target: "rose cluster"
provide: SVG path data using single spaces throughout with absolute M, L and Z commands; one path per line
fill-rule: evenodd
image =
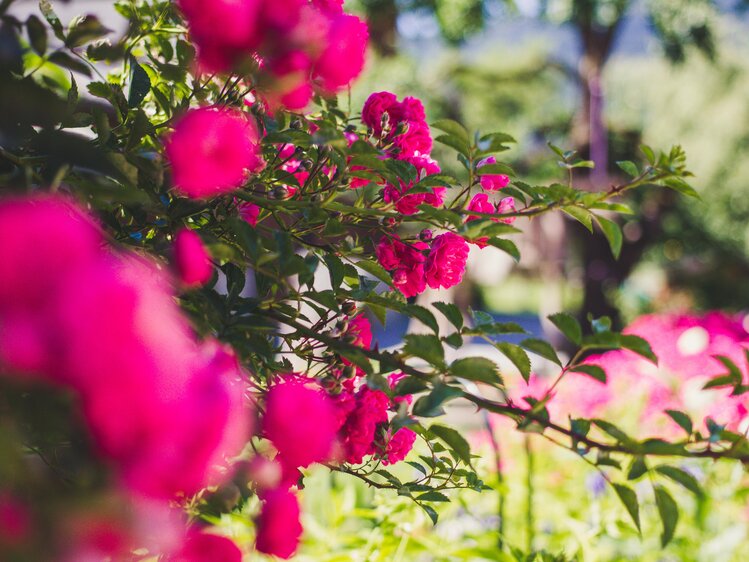
M 369 96 L 362 110 L 362 121 L 387 157 L 410 163 L 417 171 L 417 181 L 429 175 L 439 174 L 441 170 L 439 164 L 430 156 L 433 144 L 423 105 L 419 98 L 407 97 L 400 101 L 391 92 L 378 92 Z M 443 205 L 446 191 L 446 187 L 434 187 L 422 192 L 409 193 L 416 182 L 407 183 L 401 179 L 398 185 L 386 184 L 383 193 L 385 202 L 393 203 L 397 211 L 403 214 L 412 215 L 416 213 L 419 205 L 426 204 L 438 207 Z M 354 187 L 362 184 L 358 182 Z
M 410 402 L 410 396 L 391 398 L 388 393 L 370 388 L 354 368 L 352 377 L 347 378 L 345 369 L 339 369 L 331 376 L 337 384 L 296 374 L 286 375 L 272 385 L 266 394 L 263 434 L 275 447 L 277 454 L 272 461 L 259 457 L 253 461 L 253 477 L 263 504 L 257 521 L 258 531 L 256 546 L 259 551 L 287 559 L 296 552 L 302 532 L 298 499 L 292 490 L 298 483 L 301 469 L 320 462 L 359 464 L 369 455 L 388 466 L 404 459 L 413 446 L 417 434 L 405 427 L 392 429 L 389 412 L 397 410 L 400 404 Z M 364 316 L 359 316 L 351 321 L 345 335 L 354 345 L 369 348 L 372 340 L 370 324 Z M 390 378 L 393 387 L 399 377 L 395 375 Z
M 116 488 L 135 503 L 159 506 L 150 513 L 168 512 L 169 502 L 190 496 L 225 477 L 227 460 L 239 453 L 250 435 L 252 417 L 243 382 L 244 376 L 233 353 L 214 340 L 199 341 L 177 305 L 169 276 L 155 263 L 130 253 L 108 249 L 102 231 L 92 218 L 76 204 L 63 196 L 38 195 L 3 199 L 0 204 L 0 280 L 0 374 L 20 384 L 50 384 L 73 391 L 97 455 L 111 467 Z M 98 557 L 116 557 L 134 547 L 126 541 L 110 541 L 69 545 L 70 549 L 96 550 Z M 183 255 L 199 254 L 202 248 L 183 238 Z M 85 559 L 69 551 L 70 560 Z M 199 273 L 205 279 L 204 263 Z
M 244 75 L 249 70 L 254 76 L 253 86 L 272 108 L 283 107 L 290 110 L 304 110 L 316 91 L 330 96 L 347 87 L 361 72 L 364 65 L 368 39 L 367 25 L 357 17 L 343 12 L 342 2 L 335 0 L 276 0 L 272 2 L 260 0 L 178 0 L 177 4 L 186 18 L 191 38 L 197 47 L 200 68 L 208 72 L 225 72 L 236 71 Z

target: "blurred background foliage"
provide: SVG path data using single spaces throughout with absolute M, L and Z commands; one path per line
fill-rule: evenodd
M 620 326 L 643 312 L 691 309 L 744 310 L 749 286 L 741 281 L 749 270 L 749 102 L 745 93 L 749 84 L 749 22 L 745 2 L 697 0 L 528 0 L 509 2 L 494 0 L 355 0 L 349 4 L 370 16 L 375 50 L 367 75 L 354 88 L 352 104 L 358 107 L 369 91 L 386 89 L 426 99 L 431 117 L 450 117 L 482 130 L 503 130 L 519 139 L 524 152 L 511 152 L 507 157 L 515 168 L 527 174 L 531 169 L 541 182 L 557 176 L 559 170 L 538 164 L 548 155 L 547 140 L 597 162 L 597 170 L 578 180 L 600 190 L 619 178 L 616 161 L 636 159 L 639 143 L 658 145 L 679 142 L 685 147 L 702 202 L 654 190 L 629 197 L 635 213 L 625 225 L 625 245 L 620 261 L 613 260 L 601 236 L 591 238 L 573 221 L 552 227 L 552 237 L 564 239 L 559 249 L 564 256 L 544 255 L 544 267 L 512 271 L 531 287 L 553 283 L 566 289 L 558 307 L 577 308 L 580 316 L 610 314 Z M 478 288 L 484 305 L 507 302 L 500 284 Z M 520 307 L 538 313 L 540 304 L 527 296 Z M 448 170 L 457 163 L 442 159 L 441 164 Z

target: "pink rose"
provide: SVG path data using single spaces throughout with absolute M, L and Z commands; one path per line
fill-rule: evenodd
M 423 251 L 427 249 L 428 245 L 422 242 L 416 242 L 410 245 L 404 243 L 395 235 L 390 238 L 385 237 L 381 239 L 376 249 L 376 254 L 380 265 L 391 272 L 394 284 L 407 298 L 422 293 L 426 286 L 424 264 L 426 260 Z
M 482 188 L 488 191 L 495 191 L 505 187 L 509 184 L 510 179 L 507 175 L 501 174 L 482 174 L 478 171 L 480 168 L 489 164 L 493 164 L 497 163 L 495 156 L 490 156 L 477 163 L 477 171 L 480 176 L 480 181 Z
M 449 231 L 434 238 L 431 244 L 431 249 L 427 257 L 425 268 L 426 281 L 431 288 L 436 289 L 441 287 L 448 288 L 460 283 L 464 274 L 469 248 L 465 240 L 456 234 Z
M 257 129 L 248 116 L 236 110 L 207 107 L 188 111 L 177 123 L 173 132 L 166 142 L 166 155 L 171 164 L 175 189 L 189 198 L 205 198 L 233 191 L 242 185 L 248 172 L 253 173 L 262 169 L 266 163 L 262 160 Z
M 401 428 L 392 435 L 387 443 L 383 460 L 383 465 L 388 466 L 404 460 L 413 447 L 417 436 L 415 432 L 407 428 Z
M 286 489 L 280 488 L 263 493 L 261 498 L 263 502 L 260 514 L 257 520 L 257 532 L 256 547 L 259 552 L 285 559 L 291 558 L 297 550 L 303 530 L 300 520 L 300 509 L 298 500 L 295 494 Z
M 353 346 L 354 345 L 367 349 L 371 348 L 372 342 L 372 333 L 370 321 L 362 313 L 350 321 L 347 334 L 354 336 Z
M 346 462 L 353 464 L 360 464 L 364 457 L 375 452 L 374 442 L 378 425 L 388 421 L 388 412 L 390 401 L 388 397 L 383 391 L 373 390 L 366 386 L 362 386 L 355 394 L 356 405 L 345 421 L 340 434 L 342 445 L 344 449 L 344 458 Z
M 192 230 L 182 228 L 176 233 L 174 241 L 174 256 L 175 264 L 181 283 L 188 287 L 198 287 L 206 284 L 212 278 L 213 268 L 209 255 L 198 234 Z

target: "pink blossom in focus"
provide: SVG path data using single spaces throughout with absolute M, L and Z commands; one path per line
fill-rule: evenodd
M 344 450 L 345 461 L 352 464 L 360 464 L 365 456 L 375 452 L 374 442 L 376 435 L 377 426 L 388 421 L 388 410 L 390 403 L 388 396 L 384 392 L 364 386 L 356 392 L 356 407 L 348 417 L 342 428 L 340 436 Z
M 448 288 L 460 283 L 464 273 L 469 250 L 469 246 L 463 238 L 453 232 L 446 232 L 436 237 L 431 244 L 431 249 L 426 260 L 425 269 L 426 281 L 431 288 L 436 289 L 441 287 Z
M 506 197 L 501 200 L 497 206 L 497 214 L 507 214 L 516 212 L 515 201 L 513 197 Z M 515 221 L 517 217 L 506 217 L 498 220 L 506 224 L 511 224 Z
M 409 194 L 409 190 L 413 187 L 413 183 L 406 185 L 402 180 L 399 189 L 388 183 L 383 190 L 384 201 L 388 203 L 394 203 L 397 211 L 406 215 L 412 215 L 418 213 L 418 206 L 422 204 L 428 204 L 435 207 L 443 206 L 446 191 L 445 187 L 432 187 L 426 192 Z M 441 169 L 438 163 L 428 155 L 422 154 L 417 151 L 410 162 L 417 169 L 417 181 L 424 177 L 440 173 Z
M 480 168 L 489 164 L 496 164 L 497 160 L 494 156 L 490 156 L 477 163 L 477 172 L 480 176 L 480 181 L 482 188 L 488 191 L 494 191 L 499 190 L 509 185 L 510 179 L 507 175 L 501 174 L 481 174 Z
M 367 25 L 356 16 L 341 13 L 333 17 L 328 34 L 326 47 L 315 64 L 313 74 L 319 80 L 324 91 L 332 93 L 348 86 L 363 70 L 369 35 Z
M 166 557 L 165 562 L 241 562 L 242 558 L 242 554 L 239 548 L 228 538 L 217 535 L 191 529 L 182 547 L 178 552 Z
M 388 441 L 383 459 L 383 466 L 392 465 L 404 460 L 413 447 L 416 439 L 416 433 L 407 428 L 401 428 L 393 434 Z
M 182 228 L 176 233 L 174 241 L 174 254 L 175 264 L 181 283 L 188 287 L 196 287 L 204 285 L 211 279 L 213 268 L 209 255 L 199 235 L 191 229 Z
M 303 530 L 300 520 L 300 509 L 298 500 L 295 494 L 286 489 L 277 489 L 266 492 L 262 496 L 263 503 L 257 522 L 257 532 L 256 547 L 259 552 L 285 559 L 291 558 L 297 550 Z
M 472 198 L 466 210 L 482 213 L 491 214 L 495 213 L 496 209 L 493 203 L 489 202 L 487 193 L 478 193 Z M 469 215 L 465 221 L 471 221 L 485 218 L 476 215 Z
M 166 155 L 171 164 L 175 189 L 189 198 L 202 198 L 215 196 L 235 190 L 241 186 L 248 172 L 253 173 L 262 169 L 265 165 L 261 155 L 257 129 L 248 116 L 236 110 L 207 107 L 188 111 L 176 124 L 173 132 L 166 142 Z
M 337 430 L 335 413 L 332 403 L 323 392 L 305 385 L 303 381 L 292 379 L 273 385 L 268 392 L 266 400 L 266 411 L 263 421 L 264 433 L 277 449 L 282 463 L 290 467 L 306 467 L 313 463 L 327 460 L 331 453 Z
M 370 321 L 363 314 L 359 314 L 349 322 L 347 334 L 353 335 L 355 339 L 352 344 L 367 349 L 371 348 L 372 342 L 372 333 Z
M 404 243 L 394 234 L 391 238 L 383 237 L 376 248 L 376 254 L 380 265 L 392 273 L 394 285 L 407 297 L 412 297 L 424 291 L 426 286 L 425 271 L 424 266 L 426 259 L 424 252 L 429 246 L 422 242 L 415 242 L 411 244 Z

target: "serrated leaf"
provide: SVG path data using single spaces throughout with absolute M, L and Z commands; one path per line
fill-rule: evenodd
M 135 59 L 131 59 L 131 78 L 130 89 L 128 97 L 128 107 L 133 108 L 138 107 L 151 89 L 151 82 L 147 73 L 142 66 L 135 61 Z
M 433 365 L 438 366 L 444 365 L 444 350 L 441 342 L 439 338 L 433 335 L 409 334 L 405 336 L 405 345 L 403 351 L 409 355 L 421 358 Z
M 425 308 L 418 305 L 407 305 L 403 310 L 410 316 L 417 319 L 432 330 L 434 334 L 439 334 L 439 327 L 435 317 L 432 312 Z
M 429 426 L 429 432 L 436 436 L 451 448 L 466 465 L 471 465 L 471 459 L 470 446 L 464 437 L 456 429 L 436 424 Z
M 639 147 L 641 151 L 645 156 L 650 164 L 654 166 L 656 159 L 654 151 L 648 146 L 643 144 Z
M 654 353 L 649 343 L 644 339 L 638 336 L 630 334 L 621 334 L 620 339 L 621 346 L 624 348 L 634 352 L 649 360 L 657 365 L 658 363 L 658 358 Z
M 613 255 L 617 260 L 621 252 L 623 240 L 621 229 L 617 223 L 603 217 L 596 215 L 595 217 L 610 246 Z
M 419 495 L 416 498 L 416 500 L 422 502 L 450 502 L 450 499 L 444 494 L 435 490 L 432 490 Z
M 553 347 L 546 341 L 534 338 L 529 338 L 522 341 L 520 344 L 523 348 L 536 354 L 561 366 L 562 364 Z
M 482 382 L 493 385 L 502 385 L 502 381 L 496 364 L 489 359 L 481 357 L 470 357 L 456 360 L 450 365 L 449 370 L 451 374 L 457 377 L 473 381 Z
M 675 178 L 668 178 L 662 181 L 663 185 L 680 193 L 684 195 L 698 199 L 702 199 L 694 188 L 681 178 L 673 177 Z
M 521 257 L 520 253 L 515 243 L 510 240 L 501 238 L 489 238 L 486 243 L 503 251 L 511 256 L 516 262 L 520 261 Z
M 497 162 L 497 163 L 486 164 L 476 168 L 476 173 L 479 175 L 501 175 L 514 176 L 516 175 L 513 169 L 509 165 L 502 163 Z
M 389 274 L 380 264 L 370 260 L 361 260 L 355 263 L 357 268 L 359 268 L 373 276 L 387 285 L 391 287 L 393 286 L 392 279 Z
M 526 352 L 519 346 L 505 342 L 499 342 L 495 344 L 496 348 L 512 362 L 519 371 L 521 375 L 526 382 L 529 381 L 531 365 L 530 360 Z
M 704 493 L 697 479 L 691 474 L 683 469 L 672 466 L 665 465 L 661 465 L 655 468 L 658 473 L 662 474 L 685 488 L 697 496 L 702 497 Z
M 453 120 L 447 119 L 441 119 L 429 125 L 433 128 L 437 129 L 455 137 L 459 138 L 466 142 L 469 142 L 469 136 L 467 130 L 459 123 Z
M 625 433 L 615 425 L 607 421 L 599 419 L 595 419 L 591 421 L 602 430 L 609 435 L 617 440 L 617 442 L 624 444 L 629 444 L 634 441 Z
M 573 206 L 566 206 L 561 208 L 562 211 L 583 225 L 589 232 L 593 233 L 593 219 L 594 215 L 588 210 L 581 207 Z
M 419 417 L 436 417 L 444 414 L 443 404 L 452 399 L 463 396 L 463 391 L 459 388 L 447 385 L 440 384 L 427 394 L 418 398 L 414 403 L 412 410 L 413 415 Z
M 427 514 L 433 523 L 433 525 L 436 525 L 438 521 L 438 515 L 437 513 L 432 507 L 425 504 L 418 504 Z
M 461 154 L 467 157 L 469 155 L 470 151 L 469 143 L 465 140 L 460 138 L 452 135 L 447 134 L 437 136 L 434 140 L 451 148 L 452 148 Z
M 623 484 L 613 483 L 612 485 L 617 495 L 625 507 L 636 527 L 641 532 L 639 512 L 639 505 L 636 493 L 629 487 Z
M 656 485 L 654 489 L 656 504 L 663 528 L 661 536 L 661 544 L 663 548 L 672 541 L 678 521 L 679 515 L 678 506 L 666 489 L 660 485 Z
M 583 373 L 600 382 L 605 384 L 607 381 L 607 375 L 604 369 L 599 366 L 595 365 L 585 364 L 581 364 L 583 365 L 578 365 L 570 369 L 571 372 L 579 373 Z
M 461 330 L 464 324 L 463 316 L 458 307 L 451 303 L 435 302 L 431 305 L 442 313 L 458 330 Z
M 572 316 L 566 313 L 562 312 L 550 315 L 547 317 L 554 325 L 568 340 L 577 345 L 580 345 L 582 341 L 582 329 L 578 321 Z

